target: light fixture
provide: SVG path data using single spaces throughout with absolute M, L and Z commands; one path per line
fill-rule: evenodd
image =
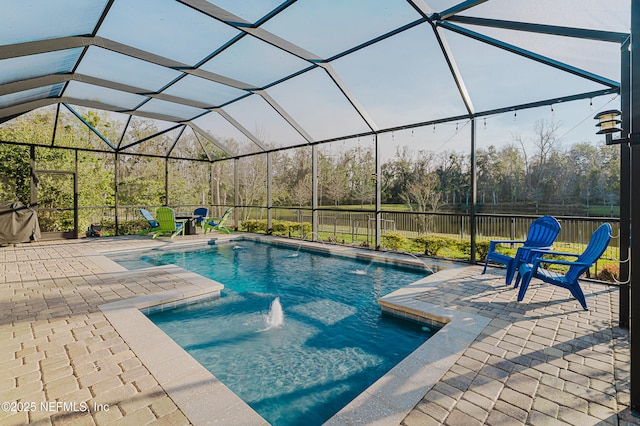
M 609 145 L 625 143 L 640 143 L 640 133 L 635 133 L 629 134 L 628 137 L 624 138 L 613 139 L 613 134 L 618 133 L 623 131 L 623 129 L 617 126 L 622 123 L 619 118 L 622 112 L 618 110 L 606 110 L 595 115 L 594 119 L 598 120 L 596 126 L 601 128 L 596 134 L 604 134 L 606 139 L 606 144 Z
M 605 134 L 605 135 L 613 133 L 621 132 L 623 130 L 617 127 L 621 122 L 618 118 L 622 113 L 618 110 L 606 110 L 608 111 L 603 111 L 598 114 L 593 118 L 600 121 L 595 125 L 601 129 L 595 134 Z

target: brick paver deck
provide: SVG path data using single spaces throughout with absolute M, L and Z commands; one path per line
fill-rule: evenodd
M 106 251 L 162 246 L 200 240 L 203 236 L 189 236 L 170 241 L 138 237 L 107 238 L 66 242 L 42 242 L 0 248 L 0 424 L 140 425 L 149 423 L 175 425 L 197 423 L 185 415 L 98 307 L 104 304 L 190 285 L 182 277 L 164 270 L 126 272 L 102 255 Z M 640 424 L 628 411 L 629 395 L 629 340 L 627 331 L 617 328 L 618 297 L 616 288 L 593 284 L 583 285 L 591 311 L 582 311 L 566 290 L 558 289 L 533 281 L 523 303 L 516 302 L 516 292 L 503 284 L 503 273 L 499 268 L 482 277 L 480 267 L 465 267 L 445 282 L 424 289 L 414 297 L 429 303 L 489 318 L 489 324 L 401 422 L 405 426 L 440 424 L 453 425 L 541 425 Z
M 585 312 L 568 291 L 534 280 L 521 304 L 516 301 L 517 291 L 504 285 L 504 274 L 498 269 L 492 271 L 495 275 L 479 275 L 481 267 L 470 267 L 446 284 L 425 289 L 419 298 L 430 303 L 491 318 L 491 322 L 452 367 L 403 421 L 406 426 L 439 424 L 454 425 L 551 425 L 638 424 L 638 419 L 628 414 L 629 396 L 629 332 L 618 328 L 618 292 L 616 287 L 586 283 L 582 284 L 590 310 Z

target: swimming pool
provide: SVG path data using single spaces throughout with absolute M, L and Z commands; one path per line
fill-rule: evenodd
M 424 276 L 424 269 L 390 267 L 368 261 L 364 262 L 267 244 L 243 241 L 204 249 L 144 255 L 141 260 L 152 265 L 175 264 L 221 282 L 226 286 L 221 298 L 149 315 L 152 320 L 196 359 L 272 424 L 321 424 L 426 340 L 435 330 L 429 327 L 380 314 L 376 299 Z M 269 323 L 270 304 L 278 297 L 284 313 L 284 323 L 278 327 L 273 315 Z

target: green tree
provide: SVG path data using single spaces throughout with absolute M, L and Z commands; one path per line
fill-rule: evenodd
M 20 201 L 26 205 L 30 204 L 30 171 L 29 148 L 24 146 L 4 144 L 0 144 L 0 201 Z

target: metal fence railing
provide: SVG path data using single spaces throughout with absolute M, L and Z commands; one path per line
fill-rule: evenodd
M 421 236 L 440 235 L 466 241 L 470 240 L 471 224 L 469 215 L 462 213 L 428 213 L 381 211 L 380 216 L 381 239 L 391 234 L 398 235 L 408 239 L 415 239 Z M 376 239 L 376 215 L 374 211 L 362 210 L 317 209 L 317 238 L 341 244 L 375 247 Z M 579 251 L 588 243 L 593 231 L 603 223 L 609 222 L 614 230 L 610 246 L 602 258 L 613 260 L 619 259 L 619 219 L 611 217 L 591 217 L 557 216 L 562 228 L 555 245 L 559 249 L 571 248 Z M 530 224 L 537 216 L 529 215 L 480 214 L 476 216 L 476 242 L 499 239 L 512 240 L 525 240 Z M 84 207 L 79 209 L 82 220 L 92 223 L 107 223 L 114 228 L 109 234 L 115 235 L 115 219 L 117 214 L 120 230 L 119 234 L 137 233 L 147 225 L 140 215 L 139 208 L 145 208 L 154 214 L 158 206 L 119 206 L 117 210 L 112 207 Z M 314 213 L 311 208 L 285 207 L 271 207 L 271 216 L 274 221 L 286 222 L 287 231 L 279 234 L 295 238 L 314 239 L 310 231 Z M 262 206 L 236 206 L 228 224 L 241 230 L 243 222 L 250 219 L 265 222 L 264 227 L 265 232 L 269 208 Z M 224 205 L 209 205 L 211 216 L 221 215 L 228 206 Z M 177 205 L 172 207 L 178 212 L 191 212 L 200 205 Z

